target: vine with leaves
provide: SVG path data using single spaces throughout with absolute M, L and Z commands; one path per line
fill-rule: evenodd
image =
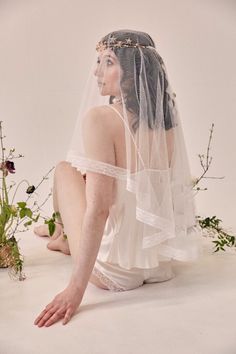
M 0 268 L 8 268 L 15 279 L 16 276 L 19 280 L 25 280 L 25 275 L 23 272 L 23 264 L 24 260 L 22 255 L 21 255 L 16 234 L 27 231 L 32 223 L 38 221 L 39 217 L 43 218 L 48 223 L 47 218 L 41 216 L 40 213 L 42 207 L 50 197 L 52 193 L 49 193 L 44 202 L 39 205 L 36 200 L 32 201 L 35 193 L 43 182 L 48 179 L 48 177 L 54 167 L 48 172 L 36 186 L 32 185 L 25 179 L 21 181 L 17 184 L 12 181 L 8 187 L 7 179 L 9 175 L 15 173 L 15 167 L 14 160 L 24 157 L 22 154 L 15 155 L 15 148 L 12 148 L 7 151 L 4 145 L 4 139 L 7 137 L 3 135 L 2 121 L 0 121 L 0 134 L 1 156 L 0 168 L 1 174 L 0 213 Z M 27 187 L 25 191 L 27 196 L 25 200 L 14 202 L 19 189 L 25 183 Z M 52 226 L 49 231 L 52 232 Z M 56 221 L 54 217 L 54 224 Z
M 226 250 L 225 247 L 236 247 L 236 236 L 232 234 L 225 230 L 221 224 L 222 220 L 218 218 L 214 215 L 215 216 L 209 216 L 204 218 L 200 216 L 197 216 L 197 221 L 203 230 L 203 235 L 217 239 L 213 241 L 215 247 L 214 252 L 217 252 L 221 250 L 224 251 Z M 212 156 L 210 156 L 210 148 L 212 140 L 213 132 L 214 128 L 214 124 L 213 122 L 210 130 L 210 134 L 207 147 L 206 154 L 200 154 L 198 155 L 203 172 L 197 179 L 193 180 L 193 190 L 195 191 L 195 195 L 201 191 L 207 190 L 207 188 L 202 188 L 198 186 L 200 181 L 205 178 L 206 179 L 222 179 L 225 177 L 214 177 L 206 176 L 212 162 Z

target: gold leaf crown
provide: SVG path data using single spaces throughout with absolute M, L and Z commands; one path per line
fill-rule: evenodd
M 104 49 L 111 48 L 121 48 L 125 47 L 136 48 L 140 47 L 143 48 L 155 48 L 153 47 L 148 45 L 144 45 L 137 42 L 134 42 L 129 38 L 124 41 L 118 40 L 113 36 L 111 37 L 110 37 L 108 41 L 100 41 L 96 46 L 96 50 L 99 51 L 106 50 Z

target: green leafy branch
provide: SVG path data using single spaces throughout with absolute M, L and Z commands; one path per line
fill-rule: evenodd
M 13 160 L 24 156 L 20 154 L 15 156 L 15 148 L 11 148 L 8 154 L 6 154 L 6 149 L 3 143 L 5 136 L 3 136 L 2 121 L 0 121 L 0 137 L 1 155 L 0 162 L 1 180 L 2 182 L 0 188 L 1 189 L 0 196 L 0 267 L 9 267 L 14 274 L 19 276 L 19 280 L 26 279 L 22 272 L 23 266 L 23 259 L 18 246 L 18 242 L 15 237 L 16 233 L 26 231 L 33 222 L 37 222 L 40 216 L 39 211 L 52 194 L 49 194 L 45 201 L 40 206 L 35 200 L 32 206 L 28 205 L 30 200 L 44 180 L 48 179 L 48 175 L 54 168 L 54 167 L 46 174 L 36 187 L 34 185 L 30 185 L 27 180 L 23 180 L 17 184 L 14 182 L 8 186 L 6 181 L 7 175 L 15 173 L 15 166 Z M 28 196 L 25 201 L 19 201 L 15 203 L 14 202 L 16 196 L 19 188 L 23 183 L 27 184 L 26 192 Z M 13 190 L 15 186 L 15 190 L 10 202 L 10 194 Z M 20 230 L 19 228 L 21 224 L 24 224 L 25 230 Z
M 199 225 L 200 225 L 202 229 L 206 229 L 213 238 L 216 234 L 218 238 L 218 240 L 212 241 L 215 245 L 215 251 L 213 252 L 217 252 L 220 250 L 225 251 L 225 247 L 232 247 L 236 246 L 236 236 L 228 233 L 219 224 L 223 221 L 214 216 L 210 217 L 202 218 L 198 216 Z
M 207 235 L 211 235 L 213 237 L 217 237 L 217 240 L 211 241 L 215 244 L 215 248 L 214 252 L 218 252 L 220 250 L 225 251 L 225 247 L 236 247 L 236 236 L 228 233 L 224 228 L 219 225 L 222 221 L 215 216 L 203 218 L 204 217 L 197 216 L 197 220 L 201 228 L 207 232 Z M 207 147 L 206 154 L 199 154 L 198 156 L 200 160 L 201 168 L 202 166 L 203 171 L 199 178 L 193 179 L 193 188 L 196 192 L 195 195 L 200 191 L 204 191 L 208 189 L 205 188 L 196 187 L 203 178 L 214 179 L 222 179 L 225 177 L 210 177 L 206 175 L 212 162 L 212 156 L 210 156 L 210 148 L 212 140 L 213 132 L 214 128 L 214 124 L 213 122 L 210 130 L 210 134 Z

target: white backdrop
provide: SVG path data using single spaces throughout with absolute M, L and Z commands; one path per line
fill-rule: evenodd
M 14 146 L 18 153 L 23 153 L 25 157 L 15 162 L 16 170 L 15 180 L 26 178 L 35 185 L 50 168 L 65 157 L 74 125 L 85 80 L 89 70 L 97 41 L 109 31 L 126 28 L 146 31 L 153 37 L 159 52 L 166 64 L 171 85 L 176 94 L 193 176 L 199 176 L 202 172 L 198 156 L 206 150 L 211 122 L 215 122 L 211 153 L 213 157 L 212 166 L 209 171 L 209 176 L 225 176 L 224 180 L 206 179 L 202 185 L 208 188 L 208 191 L 200 192 L 196 198 L 198 213 L 202 215 L 216 215 L 223 220 L 225 226 L 236 232 L 236 160 L 235 156 L 236 146 L 235 140 L 236 120 L 236 68 L 236 2 L 232 0 L 149 0 L 143 1 L 109 0 L 89 1 L 69 0 L 0 0 L 0 118 L 4 123 L 7 147 Z M 46 196 L 52 184 L 52 178 L 40 188 L 40 197 Z

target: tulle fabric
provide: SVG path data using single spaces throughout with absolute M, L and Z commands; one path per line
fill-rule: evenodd
M 195 208 L 189 164 L 183 133 L 177 107 L 175 96 L 170 86 L 164 62 L 154 47 L 149 45 L 142 47 L 106 48 L 96 54 L 83 96 L 74 133 L 66 159 L 84 175 L 87 171 L 103 174 L 112 177 L 125 188 L 133 198 L 132 206 L 136 221 L 139 225 L 139 231 L 136 236 L 131 232 L 115 242 L 123 242 L 118 248 L 120 253 L 123 246 L 132 249 L 132 253 L 125 263 L 124 258 L 116 256 L 116 261 L 122 266 L 127 268 L 136 267 L 145 268 L 157 266 L 159 258 L 164 257 L 181 261 L 192 261 L 198 259 L 201 249 L 201 232 L 196 221 Z M 120 166 L 108 163 L 105 158 L 95 159 L 89 155 L 84 146 L 94 145 L 93 141 L 83 141 L 89 136 L 85 132 L 86 120 L 90 111 L 95 107 L 116 111 L 122 121 L 125 139 L 125 166 Z M 107 84 L 110 67 L 105 61 L 105 54 L 117 58 L 116 63 L 122 63 L 119 75 L 119 103 L 115 103 L 116 97 L 101 94 L 101 88 L 97 84 L 97 78 Z M 130 31 L 120 31 L 109 36 L 108 40 L 122 34 L 121 38 L 130 39 Z M 115 251 L 113 246 L 103 260 L 110 260 L 112 252 L 115 259 Z M 100 71 L 98 76 L 94 75 L 94 68 Z M 139 31 L 135 40 L 140 41 Z M 118 194 L 114 206 L 118 206 Z M 97 64 L 98 55 L 100 60 Z M 132 40 L 135 34 L 134 30 Z

